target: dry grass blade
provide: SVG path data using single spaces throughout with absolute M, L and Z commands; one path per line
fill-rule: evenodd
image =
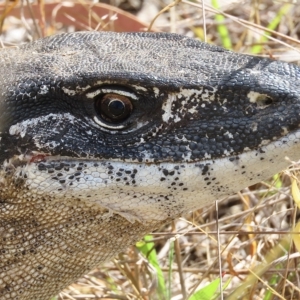
M 174 241 L 175 249 L 175 253 L 178 269 L 179 279 L 180 277 L 181 292 L 184 299 L 186 298 L 187 294 L 186 295 L 186 290 L 184 278 L 182 267 L 182 263 L 180 245 L 178 239 L 175 238 Z M 173 220 L 172 226 L 172 230 L 175 231 L 176 231 L 176 226 L 174 221 Z
M 177 5 L 182 1 L 180 0 L 175 0 L 174 2 L 170 4 L 165 7 L 154 17 L 149 26 L 147 31 L 152 31 L 152 26 L 153 28 L 154 23 L 159 16 L 166 12 L 173 7 Z

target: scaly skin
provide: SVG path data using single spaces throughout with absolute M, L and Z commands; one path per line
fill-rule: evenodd
M 150 231 L 178 216 L 268 177 L 287 166 L 286 156 L 294 160 L 299 159 L 300 135 L 299 67 L 286 63 L 237 54 L 181 36 L 168 34 L 125 34 L 90 32 L 78 32 L 43 39 L 16 49 L 0 50 L 1 74 L 0 129 L 0 299 L 45 300 L 103 261 L 109 259 Z

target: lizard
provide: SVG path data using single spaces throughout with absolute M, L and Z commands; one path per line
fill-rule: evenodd
M 0 97 L 0 299 L 31 300 L 46 300 L 104 261 L 108 260 L 149 232 L 185 213 L 204 206 L 256 182 L 269 177 L 287 166 L 288 162 L 285 157 L 295 160 L 300 158 L 300 103 L 299 99 L 300 69 L 295 65 L 269 59 L 239 54 L 183 36 L 174 34 L 154 33 L 75 32 L 48 37 L 15 48 L 1 49 L 0 56 L 1 74 Z

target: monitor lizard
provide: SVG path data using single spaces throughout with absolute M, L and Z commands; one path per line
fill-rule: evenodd
M 0 237 L 0 299 L 46 300 L 100 263 L 109 259 L 141 238 L 144 234 L 177 217 L 270 176 L 287 166 L 286 156 L 293 160 L 300 158 L 300 101 L 299 97 L 300 69 L 295 65 L 269 59 L 239 54 L 183 36 L 173 34 L 92 32 L 78 32 L 48 37 L 16 48 L 2 49 L 0 53 Z

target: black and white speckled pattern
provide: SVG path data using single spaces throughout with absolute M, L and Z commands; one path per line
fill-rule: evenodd
M 111 257 L 152 229 L 188 211 L 202 206 L 273 174 L 288 165 L 284 158 L 298 159 L 300 151 L 300 104 L 299 97 L 300 71 L 298 67 L 287 63 L 237 54 L 181 36 L 166 34 L 122 34 L 91 32 L 86 33 L 81 32 L 50 37 L 15 49 L 0 50 L 1 73 L 0 100 L 0 299 L 47 299 L 100 262 Z M 108 94 L 117 99 L 125 99 L 130 105 L 130 114 L 114 123 L 99 113 L 95 101 Z
M 1 51 L 3 80 L 5 84 L 1 86 L 1 93 L 4 101 L 0 102 L 2 138 L 12 141 L 9 153 L 4 152 L 3 145 L 0 152 L 0 160 L 29 149 L 57 155 L 80 157 L 87 154 L 91 157 L 106 159 L 130 159 L 142 161 L 149 159 L 159 162 L 164 161 L 198 161 L 209 157 L 216 158 L 244 153 L 246 149 L 256 149 L 265 141 L 277 139 L 289 132 L 298 128 L 299 118 L 298 88 L 299 70 L 296 66 L 271 60 L 239 55 L 180 36 L 148 34 L 121 34 L 112 40 L 110 33 L 82 33 L 70 35 L 61 35 L 26 45 L 19 50 Z M 123 130 L 106 130 L 95 122 L 94 99 L 88 98 L 87 94 L 104 87 L 113 89 L 123 88 L 136 96 L 133 114 L 122 123 Z M 18 130 L 13 138 L 8 132 L 11 125 L 22 125 L 26 121 L 29 129 L 19 143 Z M 54 115 L 71 113 L 74 118 L 73 124 L 64 124 Z M 260 95 L 266 95 L 271 98 L 271 103 L 263 108 L 254 99 Z M 53 114 L 53 118 L 38 120 Z M 19 149 L 20 142 L 25 149 Z

